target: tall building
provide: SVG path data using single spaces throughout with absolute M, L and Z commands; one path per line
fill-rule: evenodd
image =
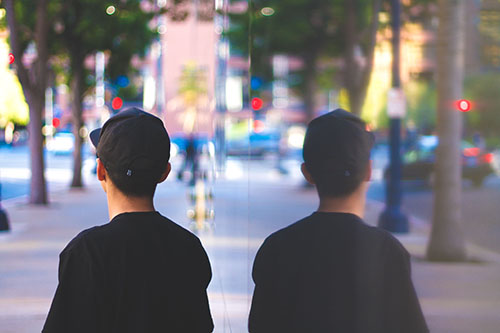
M 168 18 L 165 23 L 165 32 L 161 35 L 162 53 L 162 74 L 164 98 L 164 104 L 163 116 L 167 129 L 173 136 L 187 134 L 191 132 L 212 135 L 213 129 L 213 119 L 215 108 L 215 95 L 214 90 L 216 63 L 216 49 L 218 37 L 211 14 L 213 16 L 213 9 L 205 8 L 198 3 L 192 2 L 188 7 L 188 17 L 184 20 L 178 21 Z

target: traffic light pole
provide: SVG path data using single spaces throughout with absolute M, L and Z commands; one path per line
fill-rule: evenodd
M 402 199 L 401 182 L 401 156 L 400 152 L 401 144 L 401 137 L 400 133 L 401 125 L 401 118 L 393 115 L 390 119 L 390 129 L 389 144 L 390 156 L 389 175 L 386 181 L 386 207 L 379 217 L 378 226 L 391 232 L 403 233 L 407 233 L 409 230 L 408 218 L 402 213 L 400 208 Z M 392 14 L 392 42 L 393 48 L 392 77 L 392 87 L 397 89 L 401 88 L 400 71 L 400 27 L 401 9 L 400 0 L 391 0 Z

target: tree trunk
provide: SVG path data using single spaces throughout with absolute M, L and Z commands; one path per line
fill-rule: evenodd
M 74 139 L 75 138 L 73 154 L 73 176 L 71 184 L 71 188 L 78 188 L 83 187 L 82 174 L 82 148 L 83 140 L 80 131 L 83 126 L 83 120 L 82 116 L 83 110 L 83 103 L 84 85 L 83 81 L 84 77 L 84 61 L 82 56 L 74 56 L 74 61 L 72 61 L 72 77 L 71 81 L 72 103 L 72 119 Z
M 462 229 L 461 212 L 461 190 L 462 186 L 461 171 L 461 147 L 462 117 L 461 113 L 455 109 L 453 101 L 460 99 L 463 93 L 464 49 L 464 28 L 465 14 L 463 1 L 457 0 L 439 0 L 439 6 L 438 57 L 437 87 L 438 91 L 437 130 L 439 141 L 436 154 L 436 170 L 433 219 L 431 235 L 427 250 L 427 256 L 429 260 L 440 261 L 461 261 L 466 259 L 465 241 Z
M 349 103 L 351 109 L 350 111 L 355 114 L 359 116 L 361 115 L 365 97 L 366 97 L 366 88 L 354 86 L 350 89 L 348 89 Z
M 32 204 L 47 204 L 48 202 L 47 188 L 44 173 L 45 167 L 43 143 L 43 136 L 41 131 L 42 127 L 42 113 L 44 106 L 44 100 L 25 91 L 25 95 L 29 105 L 29 112 L 30 120 L 28 125 L 29 137 L 30 159 L 31 176 L 30 183 L 30 193 L 29 202 Z
M 44 108 L 45 96 L 45 89 L 47 84 L 48 60 L 48 46 L 47 42 L 49 22 L 47 15 L 47 0 L 38 0 L 36 8 L 36 22 L 34 32 L 34 40 L 37 52 L 37 57 L 31 65 L 29 69 L 25 67 L 21 60 L 23 56 L 23 51 L 21 48 L 18 33 L 18 22 L 16 18 L 14 7 L 13 0 L 5 0 L 5 7 L 7 15 L 7 20 L 10 36 L 10 42 L 11 48 L 16 60 L 14 65 L 26 99 L 29 106 L 30 121 L 28 125 L 29 133 L 30 161 L 31 172 L 30 189 L 30 197 L 29 202 L 33 204 L 47 204 L 48 200 L 46 184 L 44 172 L 45 168 L 44 161 L 42 126 L 42 113 Z

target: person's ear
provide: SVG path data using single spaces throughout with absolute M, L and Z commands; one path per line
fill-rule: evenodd
M 310 173 L 307 169 L 305 163 L 302 163 L 301 166 L 301 171 L 303 175 L 307 182 L 313 185 L 315 184 L 313 178 Z
M 372 160 L 370 160 L 367 166 L 364 181 L 369 182 L 371 180 L 372 172 Z
M 168 176 L 171 170 L 171 163 L 169 162 L 168 161 L 167 166 L 165 170 L 162 174 L 159 181 L 158 182 L 158 183 L 162 183 Z
M 107 176 L 107 172 L 102 162 L 98 157 L 96 160 L 97 164 L 96 171 L 97 177 L 99 181 L 105 181 Z

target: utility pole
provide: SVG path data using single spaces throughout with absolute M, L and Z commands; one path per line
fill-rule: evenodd
M 54 110 L 53 112 L 54 103 L 53 98 L 54 100 L 53 88 L 51 87 L 47 87 L 45 91 L 45 106 L 44 113 L 45 123 L 45 127 L 46 131 L 43 133 L 45 136 L 47 140 L 52 140 L 53 136 L 55 133 L 55 128 L 53 125 Z
M 225 140 L 225 123 L 227 107 L 226 98 L 227 71 L 229 51 L 229 46 L 227 38 L 223 34 L 229 27 L 228 9 L 229 1 L 227 0 L 216 0 L 215 5 L 218 12 L 215 17 L 216 31 L 218 35 L 217 48 L 217 58 L 215 84 L 215 99 L 216 103 L 215 126 L 215 148 L 216 154 L 215 158 L 217 171 L 221 172 L 225 170 L 226 153 Z
M 165 94 L 163 66 L 164 47 L 162 39 L 164 34 L 166 33 L 166 19 L 165 15 L 161 15 L 161 16 L 157 18 L 157 30 L 159 34 L 158 38 L 155 42 L 157 48 L 156 69 L 156 108 L 156 113 L 159 118 L 164 119 L 165 98 Z M 155 5 L 157 9 L 162 8 L 166 6 L 166 0 L 157 0 Z
M 393 55 L 392 68 L 392 88 L 389 93 L 388 104 L 388 112 L 390 119 L 390 127 L 389 146 L 390 156 L 389 175 L 386 181 L 386 207 L 379 217 L 378 226 L 391 232 L 402 233 L 406 233 L 410 230 L 407 216 L 402 213 L 400 208 L 402 199 L 401 180 L 401 156 L 400 152 L 401 144 L 401 118 L 404 117 L 405 110 L 404 95 L 401 88 L 400 69 L 400 43 L 401 9 L 400 0 L 391 0 L 392 18 L 392 51 Z
M 104 79 L 105 69 L 105 56 L 104 52 L 100 51 L 96 53 L 95 58 L 96 87 L 95 92 L 95 106 L 99 116 L 95 121 L 96 128 L 102 126 L 101 122 L 103 117 L 102 115 L 102 111 L 104 107 L 105 103 L 105 83 Z

